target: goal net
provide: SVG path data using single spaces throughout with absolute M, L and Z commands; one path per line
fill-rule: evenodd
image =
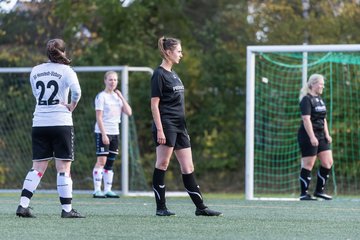
M 297 140 L 297 132 L 300 125 L 301 117 L 299 106 L 299 91 L 310 75 L 314 73 L 325 75 L 325 87 L 322 96 L 327 106 L 329 130 L 333 140 L 331 147 L 333 152 L 334 164 L 326 188 L 330 194 L 344 194 L 353 195 L 360 194 L 360 94 L 360 45 L 304 45 L 302 46 L 250 46 L 247 50 L 247 95 L 246 170 L 246 199 L 266 199 L 270 198 L 289 199 L 298 199 L 300 191 L 299 177 L 301 155 Z M 313 191 L 316 181 L 316 177 L 319 161 L 317 161 L 312 172 L 312 181 L 309 191 Z
M 0 161 L 0 189 L 21 189 L 24 178 L 32 165 L 31 156 L 31 132 L 32 120 L 35 102 L 29 82 L 29 74 L 32 68 L 0 68 Z M 128 94 L 128 72 L 145 72 L 144 79 L 149 79 L 152 69 L 144 67 L 111 66 L 91 67 L 74 67 L 79 79 L 82 90 L 82 98 L 74 114 L 75 140 L 75 161 L 72 166 L 72 177 L 74 181 L 74 190 L 93 190 L 92 170 L 96 161 L 95 148 L 94 128 L 95 120 L 94 99 L 97 93 L 104 89 L 103 77 L 105 72 L 111 70 L 118 72 L 119 76 L 119 87 L 126 98 Z M 137 191 L 150 191 L 151 189 L 145 178 L 137 140 L 135 120 L 135 114 L 129 118 L 122 115 L 120 147 L 119 155 L 114 164 L 114 190 L 121 190 L 124 195 Z M 42 190 L 47 189 L 51 190 L 56 188 L 56 169 L 52 160 L 38 188 Z

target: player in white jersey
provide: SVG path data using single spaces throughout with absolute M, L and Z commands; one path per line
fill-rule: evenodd
M 32 127 L 32 139 L 33 165 L 25 178 L 21 195 L 20 202 L 16 212 L 16 216 L 29 218 L 35 217 L 31 212 L 29 206 L 30 200 L 47 168 L 49 161 L 55 158 L 55 163 L 57 171 L 57 188 L 62 208 L 61 218 L 82 218 L 85 217 L 72 208 L 72 180 L 70 174 L 71 163 L 74 159 L 74 134 L 72 117 L 72 113 L 76 107 L 81 96 L 81 91 L 78 79 L 76 74 L 69 65 L 72 61 L 66 57 L 64 40 L 58 39 L 48 40 L 47 47 L 48 62 L 35 66 L 32 70 L 30 76 L 30 80 L 32 91 L 36 101 Z M 71 100 L 68 104 L 68 99 L 69 91 L 71 91 Z
M 118 76 L 116 72 L 112 71 L 105 72 L 104 79 L 105 89 L 96 96 L 95 101 L 96 118 L 95 131 L 95 137 L 97 161 L 94 167 L 93 172 L 94 191 L 93 196 L 95 198 L 118 198 L 119 196 L 112 191 L 112 185 L 114 173 L 113 170 L 113 164 L 115 159 L 118 154 L 119 125 L 121 118 L 121 112 L 131 117 L 132 111 L 130 106 L 119 90 L 116 89 L 118 82 Z M 101 191 L 102 180 L 104 180 L 104 192 Z

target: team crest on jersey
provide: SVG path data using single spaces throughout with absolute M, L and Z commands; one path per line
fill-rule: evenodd
M 173 78 L 179 80 L 180 83 L 182 83 L 181 79 L 175 74 L 173 74 Z

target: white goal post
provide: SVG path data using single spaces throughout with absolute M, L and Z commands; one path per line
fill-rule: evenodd
M 260 199 L 254 197 L 254 144 L 255 132 L 254 128 L 255 116 L 255 68 L 256 54 L 261 53 L 282 53 L 303 52 L 303 60 L 302 79 L 303 85 L 307 80 L 307 52 L 351 52 L 360 51 L 360 44 L 340 44 L 338 45 L 286 45 L 282 46 L 276 45 L 270 46 L 248 46 L 247 49 L 246 86 L 246 154 L 245 159 L 246 163 L 245 172 L 245 198 L 248 200 Z

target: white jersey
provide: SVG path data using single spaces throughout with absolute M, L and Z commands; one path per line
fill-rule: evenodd
M 121 100 L 115 92 L 107 93 L 103 91 L 96 96 L 95 101 L 95 110 L 100 110 L 103 112 L 102 116 L 103 124 L 105 129 L 105 133 L 108 135 L 118 135 L 119 133 L 119 124 L 121 121 L 121 115 L 123 104 L 122 100 Z M 95 133 L 101 133 L 97 122 L 96 121 L 95 128 Z
M 72 114 L 64 104 L 69 102 L 69 92 L 71 89 L 71 95 L 75 97 L 78 101 L 80 99 L 81 93 L 79 82 L 76 74 L 72 68 L 67 65 L 49 62 L 38 65 L 33 68 L 30 75 L 30 81 L 33 94 L 36 99 L 36 105 L 33 120 L 33 127 L 44 126 L 73 126 Z

